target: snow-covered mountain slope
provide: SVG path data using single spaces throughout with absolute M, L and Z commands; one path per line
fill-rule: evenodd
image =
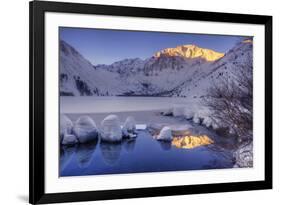
M 62 41 L 60 50 L 61 62 L 60 60 L 61 95 L 127 95 L 166 96 L 197 97 L 205 95 L 207 88 L 211 86 L 219 78 L 224 75 L 234 72 L 238 64 L 248 63 L 252 61 L 252 40 L 247 40 L 237 44 L 237 45 L 225 54 L 208 49 L 201 48 L 194 45 L 186 45 L 165 49 L 156 53 L 150 58 L 143 60 L 138 58 L 121 60 L 110 65 L 98 65 L 94 66 L 68 44 Z
M 121 94 L 125 92 L 125 88 L 124 84 L 120 81 L 120 77 L 118 73 L 111 72 L 105 69 L 97 69 L 76 50 L 66 42 L 60 40 L 60 95 L 71 95 L 75 96 L 84 95 L 116 95 Z
M 231 80 L 235 80 L 233 76 L 236 72 L 241 72 L 240 68 L 248 65 L 252 65 L 253 57 L 253 44 L 252 40 L 247 39 L 237 44 L 230 50 L 226 53 L 224 57 L 210 65 L 209 69 L 201 72 L 200 75 L 194 77 L 192 82 L 186 82 L 178 88 L 180 96 L 191 96 L 195 98 L 200 97 L 204 95 L 208 92 L 208 88 L 209 88 L 218 83 L 223 79 L 227 77 L 231 79 Z

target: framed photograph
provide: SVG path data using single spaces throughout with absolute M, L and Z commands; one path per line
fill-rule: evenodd
M 159 9 L 68 3 L 32 1 L 30 5 L 30 203 L 34 204 L 160 196 L 267 189 L 272 188 L 272 17 L 270 16 Z

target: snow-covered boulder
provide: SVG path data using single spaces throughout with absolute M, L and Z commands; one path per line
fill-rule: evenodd
M 119 118 L 115 115 L 109 115 L 102 121 L 101 126 L 101 138 L 103 141 L 112 142 L 117 142 L 122 140 L 122 133 L 121 126 Z
M 66 116 L 67 115 L 62 114 L 60 116 L 60 141 L 62 142 L 65 134 L 66 135 L 67 135 L 72 133 L 73 125 L 72 121 Z
M 179 125 L 175 124 L 176 125 L 169 125 L 170 130 L 171 129 L 173 137 L 174 136 L 182 136 L 189 135 L 191 134 L 190 129 L 191 131 L 192 127 L 190 124 Z
M 173 106 L 173 116 L 176 117 L 184 116 L 185 112 L 185 106 L 184 105 L 180 105 L 176 104 L 174 105 Z
M 122 128 L 122 133 L 124 137 L 135 138 L 137 136 L 136 133 L 136 123 L 134 118 L 130 116 L 128 117 L 127 118 Z
M 198 114 L 196 113 L 193 117 L 193 119 L 192 119 L 194 123 L 199 124 L 200 124 L 200 119 Z
M 234 157 L 236 161 L 234 167 L 253 167 L 253 143 L 251 142 L 252 143 L 242 144 L 234 153 Z
M 172 116 L 173 114 L 173 108 L 169 108 L 161 112 L 162 115 L 167 116 Z
M 124 138 L 128 138 L 133 139 L 137 137 L 137 134 L 136 133 L 132 133 L 124 131 L 123 130 L 122 128 L 122 134 Z
M 184 115 L 185 119 L 189 120 L 193 118 L 194 114 L 194 110 L 190 107 L 186 107 L 184 110 Z
M 196 106 L 195 107 L 193 117 L 191 118 L 193 121 L 195 123 L 204 125 L 204 126 L 209 128 L 210 127 L 216 127 L 216 125 L 213 125 L 216 123 L 214 119 L 213 118 L 213 114 L 211 110 L 207 107 L 201 106 L 202 105 L 198 105 Z
M 208 128 L 212 126 L 212 119 L 209 117 L 205 117 L 203 120 L 202 124 L 207 127 L 208 127 Z
M 78 140 L 75 135 L 71 134 L 64 134 L 64 136 L 62 142 L 63 145 L 73 145 L 79 142 L 78 141 Z
M 157 135 L 157 140 L 170 141 L 172 141 L 173 137 L 172 136 L 172 131 L 170 127 L 166 126 L 162 128 L 158 136 Z
M 211 125 L 212 129 L 214 129 L 215 130 L 219 128 L 219 126 L 216 122 L 212 122 L 212 127 Z
M 99 139 L 98 138 L 98 131 L 95 123 L 92 118 L 91 118 L 88 116 L 82 116 L 78 118 L 74 125 L 73 132 L 74 134 L 78 139 L 80 143 L 85 143 Z

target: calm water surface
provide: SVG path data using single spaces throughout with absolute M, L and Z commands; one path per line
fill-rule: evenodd
M 109 174 L 129 173 L 148 172 L 172 171 L 189 170 L 196 170 L 222 168 L 229 168 L 233 167 L 232 156 L 231 152 L 216 145 L 216 142 L 210 138 L 206 144 L 206 139 L 199 139 L 195 136 L 192 138 L 188 137 L 182 138 L 177 137 L 171 142 L 163 142 L 155 140 L 148 131 L 142 130 L 144 131 L 139 131 L 138 136 L 135 140 L 124 140 L 120 143 L 115 144 L 102 142 L 100 141 L 86 145 L 78 145 L 74 147 L 61 147 L 60 168 L 60 176 L 77 176 L 86 175 Z
M 146 97 L 60 97 L 60 111 L 68 116 L 74 123 L 82 114 L 88 114 L 95 122 L 99 129 L 102 120 L 109 114 L 116 114 L 123 124 L 127 116 L 133 116 L 138 124 L 144 124 L 148 125 L 153 124 L 184 126 L 188 126 L 188 136 L 175 136 L 173 142 L 162 142 L 154 139 L 155 132 L 144 130 L 138 130 L 138 137 L 134 140 L 124 140 L 120 143 L 115 144 L 102 142 L 98 141 L 87 145 L 77 145 L 73 147 L 60 147 L 60 176 L 73 176 L 126 173 L 152 172 L 190 170 L 196 170 L 222 168 L 229 168 L 233 167 L 232 154 L 231 149 L 225 147 L 233 143 L 227 143 L 221 146 L 221 142 L 215 134 L 203 127 L 198 126 L 186 120 L 187 119 L 164 116 L 159 113 L 175 104 L 182 104 L 188 106 L 191 101 L 187 98 Z

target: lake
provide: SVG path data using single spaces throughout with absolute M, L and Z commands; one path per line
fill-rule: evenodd
M 98 128 L 103 118 L 110 114 L 116 114 L 120 119 L 122 124 L 128 116 L 133 116 L 138 124 L 143 124 L 147 125 L 148 129 L 136 131 L 138 134 L 136 139 L 123 139 L 121 143 L 107 143 L 100 140 L 89 144 L 79 144 L 70 147 L 64 146 L 60 146 L 60 176 L 74 176 L 129 173 L 154 172 L 194 170 L 233 168 L 233 155 L 231 147 L 232 142 L 218 135 L 211 130 L 180 117 L 164 116 L 160 114 L 161 110 L 169 108 L 172 104 L 187 104 L 191 102 L 189 98 L 127 97 L 61 97 L 61 112 L 65 114 L 74 122 L 82 115 L 88 115 L 95 121 Z M 155 137 L 164 125 L 173 127 L 173 129 L 179 129 L 181 133 L 174 133 L 172 142 L 165 142 L 156 140 Z

